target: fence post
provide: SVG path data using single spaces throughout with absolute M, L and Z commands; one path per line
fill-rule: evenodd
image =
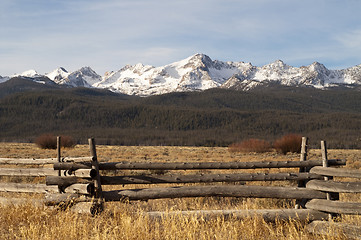
M 327 152 L 327 148 L 326 141 L 322 140 L 321 143 L 322 162 L 322 166 L 325 167 L 329 167 Z M 326 194 L 327 200 L 339 200 L 339 193 L 331 193 L 327 192 Z M 339 216 L 338 214 L 330 213 L 329 215 L 329 219 L 334 219 L 338 216 Z M 334 178 L 332 177 L 325 176 L 324 179 L 326 181 L 331 180 Z
M 92 214 L 96 214 L 101 212 L 103 209 L 103 199 L 102 188 L 100 179 L 99 166 L 97 158 L 96 147 L 94 138 L 89 138 L 91 139 L 88 139 L 90 150 L 90 151 L 92 158 L 92 167 L 96 172 L 96 178 L 94 179 L 95 197 L 93 204 L 90 210 Z
M 327 152 L 326 142 L 322 140 L 321 143 L 322 162 L 322 167 L 329 167 L 328 161 Z M 330 180 L 333 178 L 331 177 L 325 176 L 324 179 L 326 181 Z M 327 193 L 327 200 L 331 200 L 331 194 L 329 193 Z
M 57 136 L 57 161 L 60 162 L 61 162 L 61 136 Z M 62 188 L 59 185 L 58 188 L 59 193 L 63 193 L 64 192 Z M 58 170 L 58 176 L 62 176 L 61 175 L 62 170 Z
M 300 161 L 305 161 L 307 160 L 307 156 L 308 138 L 306 137 L 302 137 L 301 150 Z M 296 202 L 295 209 L 299 209 L 301 207 L 305 208 L 305 204 L 306 204 L 305 200 L 301 199 L 302 200 L 296 200 Z M 298 180 L 298 187 L 304 187 L 306 186 L 306 182 L 304 180 L 300 180 L 299 182 Z M 304 167 L 301 167 L 299 171 L 300 173 L 308 171 L 308 169 Z

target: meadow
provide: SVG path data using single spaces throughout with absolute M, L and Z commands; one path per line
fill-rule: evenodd
M 239 198 L 214 198 L 205 198 L 169 199 L 127 202 L 106 203 L 104 212 L 97 216 L 75 213 L 69 210 L 60 210 L 56 208 L 36 207 L 27 202 L 19 206 L 6 206 L 0 205 L 0 235 L 2 239 L 145 239 L 286 239 L 348 239 L 342 234 L 331 227 L 326 235 L 312 235 L 307 231 L 305 223 L 294 219 L 269 223 L 258 217 L 242 219 L 217 217 L 209 219 L 200 219 L 195 216 L 185 216 L 179 215 L 154 220 L 143 214 L 148 211 L 168 211 L 210 209 L 260 209 L 293 208 L 296 201 L 290 200 Z M 226 147 L 189 147 L 151 146 L 113 146 L 97 145 L 98 161 L 138 161 L 161 162 L 174 161 L 185 162 L 232 161 L 299 160 L 299 154 L 280 154 L 274 151 L 263 153 L 250 153 L 230 152 Z M 37 148 L 34 144 L 0 143 L 0 157 L 19 158 L 43 158 L 56 157 L 56 150 L 46 150 Z M 347 159 L 347 168 L 361 169 L 361 150 L 328 150 L 328 159 Z M 89 147 L 85 145 L 78 145 L 73 148 L 62 149 L 62 156 L 89 156 Z M 360 216 L 341 216 L 340 222 L 361 225 Z M 340 194 L 340 200 L 345 201 L 360 201 L 360 194 Z M 321 150 L 309 150 L 308 159 L 315 160 L 321 158 Z M 254 183 L 261 184 L 282 185 L 289 184 L 289 182 L 275 182 L 271 183 Z M 39 195 L 18 195 L 18 196 L 30 198 L 43 198 Z M 42 178 L 27 179 L 23 181 L 42 182 Z M 274 172 L 288 170 L 273 169 L 265 171 Z M 109 188 L 119 189 L 124 186 L 109 186 Z M 2 192 L 1 196 L 11 196 Z

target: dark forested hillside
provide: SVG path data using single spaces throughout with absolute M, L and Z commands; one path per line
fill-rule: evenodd
M 108 91 L 83 88 L 61 89 L 40 89 L 24 92 L 5 94 L 0 100 L 0 141 L 32 141 L 38 136 L 44 133 L 63 134 L 71 135 L 76 139 L 83 141 L 90 137 L 95 137 L 98 143 L 107 144 L 136 145 L 186 145 L 225 146 L 233 142 L 251 138 L 261 138 L 271 141 L 285 134 L 296 133 L 311 137 L 311 144 L 318 144 L 319 140 L 326 139 L 330 147 L 347 148 L 361 148 L 361 92 L 357 90 L 346 89 L 325 91 L 305 88 L 291 88 L 287 87 L 275 88 L 271 87 L 267 89 L 260 89 L 247 92 L 219 89 L 208 90 L 203 92 L 181 93 L 173 93 L 164 95 L 142 98 L 116 94 Z M 0 92 L 6 90 L 0 88 Z

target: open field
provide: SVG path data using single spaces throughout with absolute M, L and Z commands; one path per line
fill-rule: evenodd
M 314 236 L 308 233 L 304 223 L 294 220 L 269 223 L 260 218 L 249 218 L 244 220 L 217 218 L 209 220 L 204 220 L 193 217 L 175 216 L 158 220 L 153 220 L 139 214 L 145 211 L 164 211 L 210 209 L 252 209 L 293 208 L 295 202 L 290 200 L 229 198 L 190 198 L 186 199 L 173 199 L 151 200 L 147 202 L 117 203 L 106 203 L 106 210 L 99 216 L 93 217 L 55 209 L 48 209 L 41 207 L 35 207 L 27 203 L 22 206 L 0 206 L 0 235 L 4 239 L 145 239 L 288 239 L 320 239 L 320 236 Z M 181 162 L 228 161 L 299 160 L 299 154 L 280 155 L 275 152 L 258 154 L 254 153 L 230 153 L 227 148 L 166 147 L 168 146 L 152 147 L 135 146 L 131 147 L 97 145 L 98 161 L 149 161 L 154 162 L 177 161 Z M 41 150 L 33 144 L 0 143 L 0 157 L 23 158 L 43 158 L 56 157 L 56 150 Z M 347 167 L 361 169 L 361 150 L 329 150 L 328 159 L 338 158 L 347 160 Z M 72 149 L 62 149 L 62 156 L 89 156 L 89 149 L 87 145 L 79 145 Z M 343 216 L 341 222 L 361 225 L 361 217 L 349 216 Z M 360 201 L 360 194 L 340 194 L 341 201 Z M 330 232 L 322 239 L 348 239 L 329 228 Z M 322 158 L 320 150 L 310 150 L 307 158 L 313 160 Z M 119 189 L 123 186 L 106 186 L 110 188 Z M 274 182 L 275 185 L 288 184 L 283 182 Z M 266 170 L 272 172 L 281 171 L 278 169 Z M 40 178 L 32 181 L 42 181 Z

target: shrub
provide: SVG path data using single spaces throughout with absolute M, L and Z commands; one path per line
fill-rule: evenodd
M 229 151 L 232 152 L 254 152 L 258 153 L 269 152 L 271 149 L 271 144 L 268 142 L 264 140 L 256 139 L 249 139 L 239 143 L 235 143 L 230 145 L 229 147 Z
M 277 152 L 281 153 L 286 154 L 289 152 L 294 153 L 299 153 L 301 152 L 302 136 L 295 134 L 288 134 L 279 139 L 274 142 L 274 148 L 275 148 Z
M 36 139 L 35 142 L 37 146 L 43 149 L 56 149 L 57 147 L 57 137 L 51 134 L 43 134 Z M 76 144 L 73 138 L 69 136 L 61 136 L 61 147 L 70 148 L 74 147 Z
M 65 148 L 73 148 L 76 144 L 74 139 L 70 136 L 61 136 L 61 146 Z
M 56 137 L 50 134 L 44 134 L 36 138 L 35 142 L 37 146 L 43 149 L 56 149 L 57 147 L 57 141 Z

